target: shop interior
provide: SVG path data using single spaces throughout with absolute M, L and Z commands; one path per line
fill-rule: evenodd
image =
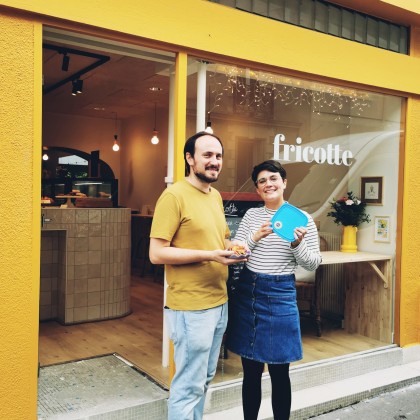
M 155 203 L 165 187 L 168 167 L 168 149 L 172 120 L 171 99 L 175 54 L 120 42 L 46 28 L 44 32 L 43 67 L 43 154 L 43 184 L 42 199 L 45 206 L 58 206 L 68 202 L 67 194 L 77 191 L 88 196 L 92 190 L 92 184 L 82 188 L 74 183 L 64 183 L 63 179 L 94 181 L 109 183 L 105 190 L 95 190 L 94 197 L 113 199 L 113 205 L 132 209 L 131 313 L 123 318 L 68 325 L 62 325 L 53 319 L 40 321 L 39 362 L 43 366 L 112 353 L 117 353 L 165 388 L 169 382 L 169 368 L 162 366 L 164 275 L 162 267 L 151 265 L 147 258 L 147 240 L 139 229 L 141 219 L 151 220 Z M 269 100 L 263 107 L 255 103 L 251 115 L 241 97 L 241 88 L 232 86 L 232 66 L 210 65 L 206 62 L 204 98 L 204 113 L 200 111 L 200 68 L 202 60 L 190 58 L 187 98 L 187 132 L 193 135 L 198 120 L 197 115 L 201 113 L 205 122 L 224 140 L 227 157 L 224 172 L 216 188 L 227 193 L 225 203 L 230 209 L 238 192 L 252 194 L 253 190 L 248 174 L 253 165 L 264 159 L 272 157 L 272 140 L 277 132 L 289 138 L 310 137 L 321 144 L 326 139 L 342 136 L 348 141 L 351 110 L 338 116 L 331 111 L 311 112 L 312 124 L 310 128 L 304 124 L 306 114 L 295 103 L 292 108 L 284 100 L 280 106 Z M 324 278 L 319 287 L 318 293 L 322 319 L 322 332 L 317 331 L 313 312 L 307 317 L 308 302 L 304 300 L 306 291 L 301 292 L 302 326 L 304 359 L 294 365 L 313 362 L 381 348 L 392 344 L 390 330 L 382 337 L 343 328 L 346 282 L 342 280 L 347 275 L 341 264 L 321 270 Z M 320 222 L 320 236 L 324 237 L 328 251 L 340 250 L 340 232 L 325 216 L 326 208 L 319 210 L 333 191 L 342 194 L 351 187 L 358 192 L 358 181 L 350 181 L 342 167 L 335 167 L 333 175 L 321 171 L 314 165 L 301 166 L 290 162 L 287 166 L 290 177 L 290 202 L 306 209 Z M 240 359 L 222 348 L 215 383 L 241 378 Z M 297 191 L 306 192 L 315 186 L 302 182 L 315 174 L 323 185 L 316 204 L 302 199 Z M 275 106 L 284 107 L 280 119 L 272 119 Z M 376 118 L 370 116 L 359 122 L 359 128 Z M 244 122 L 251 117 L 257 120 L 251 128 Z M 373 227 L 369 227 L 361 234 L 366 237 L 372 234 Z M 385 253 L 391 249 L 376 249 L 373 243 L 371 251 Z M 399 124 L 387 119 L 388 130 Z M 262 135 L 259 129 L 268 125 L 269 129 Z M 331 121 L 343 130 L 331 128 Z M 250 85 L 256 84 L 251 74 Z M 291 84 L 283 80 L 285 89 Z M 390 104 L 383 100 L 383 109 Z M 258 92 L 253 86 L 248 91 Z M 317 272 L 311 281 L 316 282 Z

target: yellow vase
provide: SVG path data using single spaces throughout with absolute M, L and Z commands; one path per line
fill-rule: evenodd
M 343 232 L 342 239 L 341 252 L 352 253 L 356 253 L 357 251 L 357 241 L 356 243 L 357 235 L 357 227 L 353 226 L 343 226 Z

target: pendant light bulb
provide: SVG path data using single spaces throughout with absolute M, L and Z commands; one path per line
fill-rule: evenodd
M 42 157 L 43 160 L 46 161 L 50 158 L 49 157 L 47 153 L 44 153 Z
M 208 89 L 207 100 L 208 101 L 207 106 L 207 120 L 206 127 L 204 130 L 206 133 L 213 134 L 213 130 L 211 122 L 211 111 L 210 107 L 211 97 L 211 92 L 210 85 L 208 85 Z
M 211 121 L 208 121 L 206 127 L 204 131 L 210 134 L 213 134 L 213 130 L 211 126 Z
M 154 146 L 155 145 L 159 143 L 159 139 L 157 135 L 158 133 L 155 129 L 153 132 L 153 137 L 151 138 L 151 142 Z
M 117 123 L 117 114 L 115 111 L 115 127 L 114 142 L 112 148 L 112 149 L 114 152 L 118 152 L 120 148 L 119 144 L 118 144 Z
M 118 136 L 116 133 L 114 136 L 114 143 L 112 147 L 113 151 L 118 152 L 120 148 L 118 142 Z
M 155 101 L 155 105 L 154 122 L 153 137 L 151 138 L 151 142 L 154 146 L 155 145 L 159 143 L 158 132 L 156 129 L 156 103 Z

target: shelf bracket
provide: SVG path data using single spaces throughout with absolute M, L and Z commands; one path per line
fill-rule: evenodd
M 379 269 L 375 262 L 367 262 L 381 279 L 384 283 L 384 288 L 388 288 L 389 284 L 388 283 L 388 279 L 386 275 Z

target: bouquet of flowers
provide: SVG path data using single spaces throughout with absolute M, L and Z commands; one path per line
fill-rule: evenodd
M 345 196 L 332 202 L 330 202 L 332 211 L 331 211 L 326 215 L 334 218 L 334 222 L 338 225 L 349 226 L 353 226 L 357 227 L 364 222 L 370 222 L 370 216 L 365 212 L 366 204 L 361 202 L 358 198 L 353 195 L 353 192 L 348 192 L 346 198 Z

